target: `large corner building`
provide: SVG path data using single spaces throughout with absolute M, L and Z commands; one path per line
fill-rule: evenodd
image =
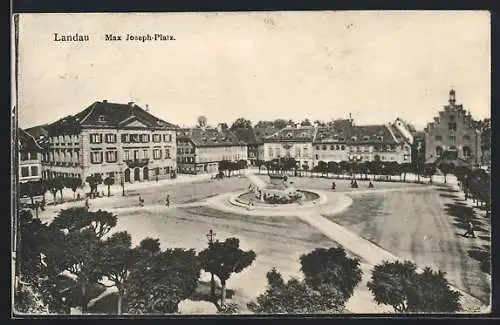
M 133 103 L 122 104 L 104 101 L 96 102 L 76 115 L 65 117 L 45 127 L 47 131 L 48 144 L 43 154 L 43 178 L 50 178 L 58 176 L 69 177 L 76 177 L 85 180 L 87 176 L 100 174 L 102 178 L 111 177 L 117 182 L 122 181 L 131 182 L 170 177 L 172 172 L 176 170 L 176 137 L 175 126 L 152 115 L 146 110 Z

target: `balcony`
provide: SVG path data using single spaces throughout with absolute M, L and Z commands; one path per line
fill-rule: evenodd
M 144 158 L 140 159 L 134 159 L 124 160 L 124 162 L 127 166 L 128 168 L 143 167 L 147 166 L 149 163 L 149 158 Z

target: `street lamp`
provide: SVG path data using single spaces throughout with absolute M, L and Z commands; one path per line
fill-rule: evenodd
M 216 233 L 214 233 L 212 229 L 210 229 L 207 235 L 208 243 L 209 247 L 213 247 L 212 246 Z M 211 278 L 210 285 L 212 298 L 215 298 L 215 284 L 214 275 L 215 274 L 211 273 Z

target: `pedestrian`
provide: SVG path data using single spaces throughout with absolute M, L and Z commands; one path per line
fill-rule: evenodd
M 476 237 L 474 232 L 474 228 L 473 224 L 471 220 L 468 220 L 467 223 L 467 230 L 463 235 L 464 237 L 468 237 L 470 235 L 474 238 Z
M 368 187 L 370 188 L 374 188 L 374 186 L 372 182 L 370 180 L 369 183 Z
M 167 194 L 165 203 L 168 208 L 170 205 L 170 196 L 171 195 Z
M 85 206 L 88 210 L 89 206 L 89 200 L 90 199 L 86 198 L 85 202 Z
M 139 196 L 139 206 L 143 207 L 144 205 L 144 201 L 140 195 Z
M 334 190 L 336 189 L 336 183 L 334 182 L 332 182 L 331 189 Z

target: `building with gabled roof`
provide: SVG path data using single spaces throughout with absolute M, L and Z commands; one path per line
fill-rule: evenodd
M 19 127 L 17 136 L 18 140 L 18 151 L 19 155 L 18 160 L 19 178 L 19 182 L 22 183 L 30 181 L 36 181 L 41 179 L 42 169 L 42 149 L 39 144 L 35 141 L 34 137 L 24 130 Z
M 176 170 L 176 134 L 174 125 L 156 117 L 141 107 L 131 102 L 127 104 L 113 103 L 103 100 L 94 103 L 77 114 L 64 117 L 50 124 L 46 127 L 48 134 L 49 148 L 43 156 L 44 177 L 48 178 L 57 176 L 70 177 L 78 177 L 85 180 L 87 176 L 98 174 L 103 178 L 112 177 L 116 181 L 131 182 L 170 177 L 172 172 Z
M 395 161 L 399 163 L 411 161 L 411 146 L 402 134 L 390 124 L 372 125 L 358 125 L 341 123 L 326 127 L 319 127 L 313 142 L 314 150 L 314 163 L 316 166 L 320 160 L 326 162 L 333 161 L 337 162 L 344 161 Z
M 481 147 L 481 131 L 478 126 L 478 122 L 473 119 L 470 113 L 464 109 L 462 104 L 456 104 L 456 92 L 452 88 L 449 93 L 448 105 L 444 105 L 432 122 L 428 123 L 425 129 L 425 161 L 433 163 L 446 151 L 456 151 L 457 158 L 466 161 L 471 165 L 480 165 L 482 156 Z
M 177 158 L 178 172 L 183 173 L 197 174 L 202 173 L 218 173 L 219 162 L 226 160 L 234 162 L 241 160 L 248 161 L 247 150 L 247 144 L 236 136 L 230 129 L 223 129 L 219 126 L 218 128 L 207 127 L 185 128 L 181 128 L 177 130 Z
M 263 160 L 268 161 L 281 158 L 294 158 L 302 169 L 306 164 L 310 169 L 313 165 L 313 158 L 312 143 L 315 136 L 316 128 L 312 126 L 302 127 L 295 127 L 289 126 L 263 138 L 264 145 Z

